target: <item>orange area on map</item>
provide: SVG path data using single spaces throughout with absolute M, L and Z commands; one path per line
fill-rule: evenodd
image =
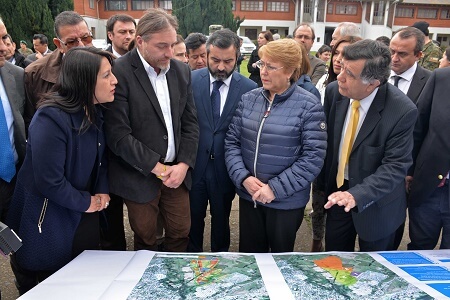
M 337 283 L 348 286 L 357 283 L 357 278 L 351 275 L 353 268 L 351 267 L 344 267 L 340 258 L 335 256 L 329 256 L 322 259 L 314 260 L 314 262 L 318 267 L 322 268 L 331 274 Z

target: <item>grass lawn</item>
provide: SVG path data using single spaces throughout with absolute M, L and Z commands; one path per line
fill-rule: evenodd
M 248 55 L 247 54 L 247 59 L 243 60 L 240 67 L 240 73 L 244 76 L 248 78 L 250 74 L 249 73 L 247 70 L 247 63 L 250 56 Z

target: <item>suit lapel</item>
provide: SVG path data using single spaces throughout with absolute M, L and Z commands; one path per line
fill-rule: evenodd
M 17 103 L 20 98 L 19 94 L 17 92 L 16 88 L 8 88 L 11 87 L 16 87 L 15 79 L 9 68 L 5 65 L 4 67 L 0 68 L 1 76 L 10 105 L 15 119 L 17 118 L 16 114 L 18 111 Z
M 221 127 L 223 123 L 227 118 L 230 113 L 234 113 L 233 109 L 235 106 L 235 102 L 240 100 L 239 94 L 240 90 L 240 81 L 238 77 L 233 74 L 232 77 L 228 91 L 228 93 L 224 107 L 220 118 L 218 122 L 217 128 L 221 128 Z
M 356 138 L 352 148 L 352 153 L 366 137 L 370 134 L 381 119 L 381 114 L 379 113 L 383 110 L 385 101 L 386 94 L 387 84 L 383 84 L 385 85 L 380 86 L 378 91 L 372 103 L 361 127 Z
M 210 87 L 210 78 L 208 69 L 203 69 L 202 72 L 201 76 L 201 81 L 199 85 L 201 89 L 200 94 L 202 106 L 204 110 L 209 124 L 212 129 L 214 130 L 214 123 L 213 119 L 212 110 Z
M 158 100 L 155 92 L 149 78 L 147 73 L 137 52 L 137 49 L 134 49 L 130 55 L 132 65 L 135 69 L 134 72 L 136 79 L 140 84 L 154 108 L 162 122 L 165 124 L 163 114 Z M 170 87 L 169 90 L 170 92 Z
M 336 149 L 336 151 L 339 151 L 339 145 L 341 140 L 342 132 L 344 125 L 347 112 L 349 104 L 349 98 L 341 96 L 340 100 L 336 101 L 336 110 L 334 126 L 334 149 Z
M 170 70 L 167 72 L 166 77 L 169 93 L 170 99 L 170 103 L 172 119 L 173 129 L 178 128 L 180 119 L 179 114 L 180 114 L 179 101 L 172 101 L 172 99 L 180 99 L 180 92 L 177 85 L 178 81 L 178 75 L 176 71 L 171 66 Z
M 426 82 L 426 80 L 424 80 L 425 77 L 420 66 L 417 66 L 416 72 L 413 76 L 410 86 L 408 90 L 407 95 L 415 104 L 417 104 L 417 100 L 422 89 Z

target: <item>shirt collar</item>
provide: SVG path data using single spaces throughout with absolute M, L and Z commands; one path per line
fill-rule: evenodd
M 395 72 L 391 70 L 391 77 L 394 76 L 399 76 L 408 81 L 412 81 L 412 79 L 416 71 L 417 67 L 417 62 L 415 62 L 411 67 L 404 72 L 400 74 L 396 74 Z
M 223 81 L 224 84 L 229 87 L 231 82 L 232 76 L 234 75 L 230 75 L 229 77 L 224 80 Z M 215 81 L 217 80 L 212 76 L 210 72 L 209 73 L 210 81 L 211 84 Z
M 379 87 L 378 87 L 374 89 L 374 90 L 371 94 L 364 98 L 360 100 L 360 108 L 364 111 L 362 112 L 367 113 L 378 91 Z M 352 99 L 351 98 L 350 104 L 354 101 L 356 100 Z

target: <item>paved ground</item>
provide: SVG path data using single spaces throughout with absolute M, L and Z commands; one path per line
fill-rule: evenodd
M 0 257 L 0 286 L 2 293 L 2 300 L 12 300 L 17 298 L 18 294 L 14 284 L 14 277 L 11 271 L 8 258 Z M 297 234 L 296 244 L 294 250 L 300 252 L 308 252 L 311 247 L 311 228 L 309 216 L 306 216 Z M 238 222 L 238 201 L 235 199 L 231 214 L 230 224 L 231 228 L 231 242 L 230 251 L 234 252 L 238 251 L 238 239 L 239 235 Z M 132 233 L 126 216 L 125 224 L 127 225 L 126 232 L 128 250 L 132 249 Z M 405 250 L 408 239 L 408 227 L 406 226 L 403 240 L 399 248 L 401 250 Z M 205 235 L 205 247 L 204 245 L 205 252 L 211 250 L 208 244 L 210 233 L 208 229 Z M 208 227 L 210 223 L 210 219 L 208 215 L 206 222 Z M 307 206 L 306 214 L 310 212 L 311 210 L 310 206 Z

